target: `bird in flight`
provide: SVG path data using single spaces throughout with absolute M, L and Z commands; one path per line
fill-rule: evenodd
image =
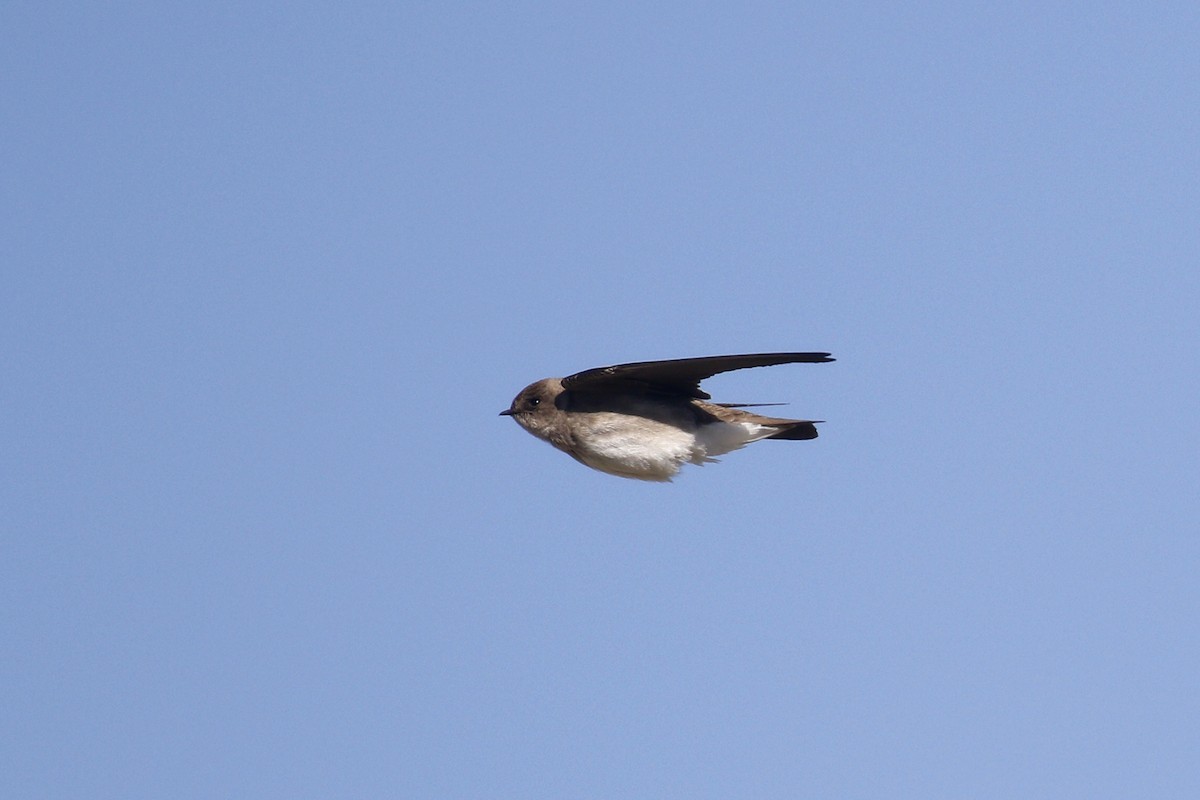
M 685 463 L 702 465 L 759 439 L 808 440 L 818 436 L 814 420 L 797 420 L 763 416 L 742 409 L 762 404 L 711 403 L 711 396 L 700 389 L 700 381 L 717 374 L 742 369 L 793 363 L 821 363 L 834 361 L 827 352 L 796 352 L 716 356 L 630 363 L 590 369 L 566 377 L 542 379 L 524 388 L 501 415 L 512 417 L 522 428 L 591 468 L 617 476 L 650 481 L 670 481 Z

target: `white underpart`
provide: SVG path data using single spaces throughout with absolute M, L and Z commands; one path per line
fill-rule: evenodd
M 715 422 L 700 427 L 697 433 L 697 440 L 704 448 L 709 461 L 712 456 L 721 455 L 740 448 L 752 442 L 762 439 L 779 432 L 779 428 L 771 427 L 748 422 L 727 423 L 723 422 Z
M 777 428 L 742 422 L 737 423 L 715 422 L 703 425 L 694 433 L 674 426 L 646 420 L 637 428 L 632 429 L 619 418 L 610 426 L 602 426 L 589 437 L 587 449 L 581 448 L 576 455 L 588 466 L 612 474 L 652 481 L 670 481 L 685 462 L 699 465 L 716 460 L 715 456 L 722 455 L 778 432 Z

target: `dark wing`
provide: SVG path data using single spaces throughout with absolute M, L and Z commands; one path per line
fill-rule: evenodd
M 735 370 L 791 363 L 820 363 L 833 361 L 828 352 L 731 355 L 631 363 L 591 369 L 563 378 L 562 383 L 565 389 L 575 391 L 608 392 L 649 391 L 708 400 L 711 396 L 699 389 L 699 381 L 717 374 Z

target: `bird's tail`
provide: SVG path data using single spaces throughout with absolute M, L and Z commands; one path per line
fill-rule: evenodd
M 814 421 L 800 420 L 793 423 L 779 432 L 768 437 L 768 439 L 791 440 L 808 440 L 817 438 L 818 432 L 814 423 L 822 421 Z

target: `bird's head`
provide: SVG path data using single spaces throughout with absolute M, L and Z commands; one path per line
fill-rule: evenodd
M 541 438 L 547 438 L 547 430 L 551 427 L 562 412 L 557 403 L 563 393 L 561 379 L 551 378 L 538 381 L 528 386 L 517 395 L 508 409 L 500 412 L 500 416 L 509 416 L 529 432 Z

